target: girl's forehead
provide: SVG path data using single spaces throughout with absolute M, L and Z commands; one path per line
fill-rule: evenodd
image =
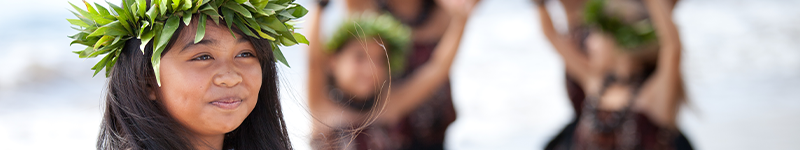
M 347 42 L 347 45 L 345 45 L 343 50 L 346 51 L 354 51 L 374 53 L 377 52 L 382 52 L 385 50 L 384 49 L 379 42 L 371 38 L 366 38 L 368 39 L 353 39 Z

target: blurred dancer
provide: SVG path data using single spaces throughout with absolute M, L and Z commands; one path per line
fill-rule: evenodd
M 405 29 L 410 34 L 404 46 L 396 46 L 401 36 L 387 36 L 404 29 L 399 28 L 370 32 L 371 28 L 386 28 L 378 25 L 388 25 L 397 27 L 391 23 L 374 23 L 375 27 L 369 27 L 370 20 L 362 17 L 359 21 L 347 21 L 326 44 L 328 49 L 323 49 L 319 32 L 319 17 L 326 2 L 322 2 L 313 20 L 311 34 L 309 78 L 309 107 L 315 119 L 311 145 L 318 149 L 443 149 L 443 140 L 445 128 L 456 118 L 448 90 L 444 104 L 440 100 L 432 105 L 430 97 L 440 95 L 438 91 L 447 80 L 451 64 L 459 45 L 465 24 L 474 4 L 472 1 L 463 1 L 441 0 L 442 7 L 436 9 L 449 16 L 440 36 L 441 44 L 433 47 L 425 62 L 408 62 L 404 58 L 408 55 L 414 55 L 413 49 L 407 49 L 416 36 L 413 25 L 410 29 Z M 360 9 L 365 12 L 370 12 L 379 7 L 359 7 L 359 0 L 348 1 L 349 12 L 358 13 L 352 9 Z M 417 65 L 414 71 L 408 71 L 409 65 Z M 382 15 L 376 20 L 384 20 Z M 406 46 L 406 50 L 399 50 Z
M 589 0 L 583 2 L 584 6 L 583 12 L 577 13 L 576 6 L 565 6 L 572 37 L 559 35 L 555 30 L 543 1 L 537 1 L 544 34 L 564 59 L 568 80 L 568 91 L 575 107 L 577 118 L 570 124 L 552 141 L 548 145 L 545 149 L 692 149 L 688 142 L 675 125 L 675 117 L 679 106 L 685 98 L 680 75 L 680 53 L 681 45 L 677 30 L 671 20 L 671 16 L 675 1 L 663 0 Z M 564 2 L 565 5 L 578 5 L 582 2 Z M 583 22 L 573 18 L 584 18 Z M 581 17 L 574 16 L 582 13 Z

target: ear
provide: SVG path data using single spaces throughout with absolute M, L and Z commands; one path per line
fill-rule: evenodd
M 156 92 L 155 93 L 156 87 L 155 89 L 152 85 L 148 85 L 147 87 L 148 97 L 149 100 L 155 100 L 157 99 Z

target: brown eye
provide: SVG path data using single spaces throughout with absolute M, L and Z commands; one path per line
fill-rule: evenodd
M 191 60 L 194 60 L 196 61 L 209 60 L 214 58 L 209 55 L 202 55 L 197 57 L 196 57 Z
M 252 53 L 248 52 L 244 52 L 239 54 L 235 57 L 254 57 L 254 55 Z

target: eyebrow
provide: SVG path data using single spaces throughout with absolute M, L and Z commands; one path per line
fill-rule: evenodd
M 239 38 L 237 38 L 237 43 L 243 43 L 248 42 L 250 41 L 245 38 L 241 37 Z
M 198 45 L 214 45 L 218 43 L 217 40 L 213 39 L 204 39 L 198 42 L 199 43 L 190 42 L 185 45 L 181 51 L 182 52 L 191 47 Z M 237 43 L 245 43 L 250 41 L 245 38 L 237 38 Z
M 217 43 L 218 42 L 214 39 L 204 39 L 200 41 L 197 43 L 193 43 L 195 42 L 191 41 L 185 45 L 181 51 L 182 52 L 191 47 L 198 45 L 213 45 Z

